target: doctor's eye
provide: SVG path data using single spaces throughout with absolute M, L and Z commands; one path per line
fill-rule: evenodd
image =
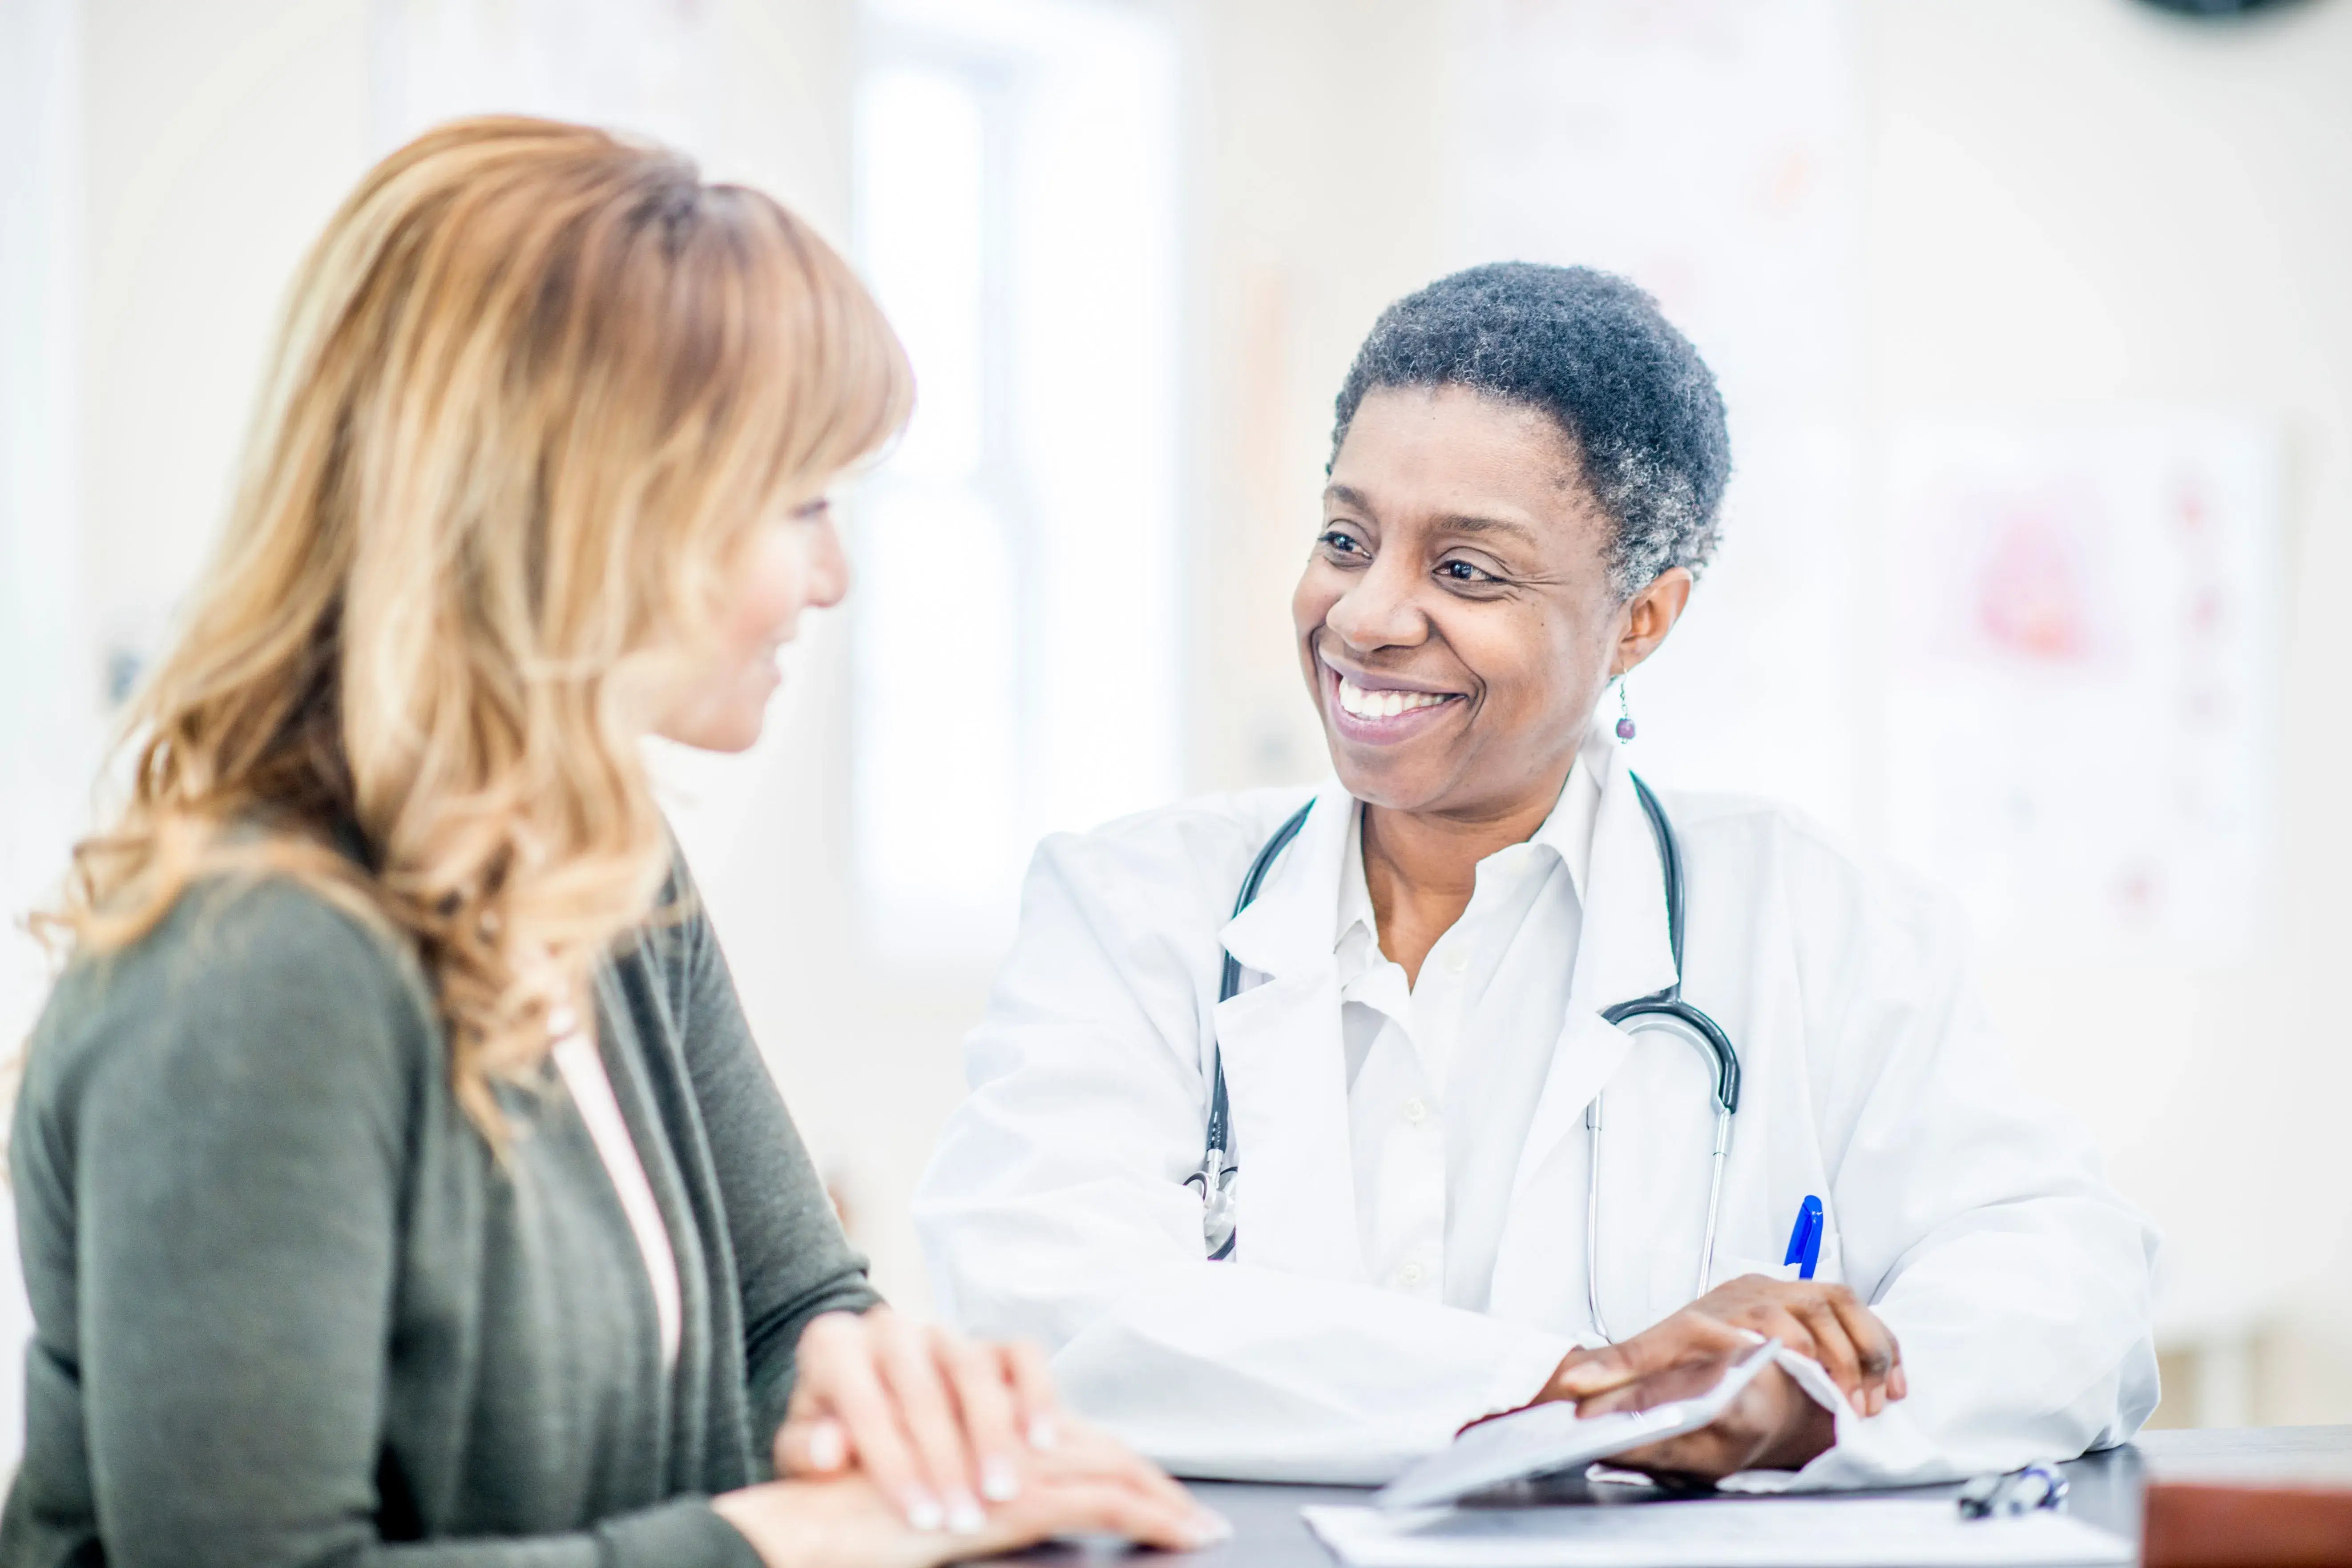
M 1441 563 L 1435 570 L 1441 580 L 1453 584 L 1470 585 L 1488 585 L 1499 584 L 1502 579 L 1470 562 L 1458 559 L 1452 559 Z
M 1318 545 L 1340 558 L 1369 560 L 1370 552 L 1360 541 L 1344 530 L 1328 529 L 1318 537 Z

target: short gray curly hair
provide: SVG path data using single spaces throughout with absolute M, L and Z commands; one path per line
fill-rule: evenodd
M 1623 278 L 1588 268 L 1515 262 L 1490 264 L 1455 273 L 1393 303 L 1381 314 L 1360 350 L 1337 400 L 1332 455 L 1335 459 L 1365 394 L 1379 388 L 1460 385 L 1550 415 L 1575 444 L 1588 484 L 1617 526 L 1609 568 L 1619 597 L 1629 598 L 1670 567 L 1702 568 L 1717 546 L 1719 509 L 1731 468 L 1726 412 L 1713 374 L 1692 344 L 1666 321 L 1650 296 Z

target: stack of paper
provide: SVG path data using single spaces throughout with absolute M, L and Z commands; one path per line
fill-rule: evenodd
M 2031 1564 L 2050 1568 L 2132 1563 L 2133 1542 L 2062 1514 L 2046 1511 L 1977 1521 L 1963 1520 L 1950 1497 L 1936 1499 L 1723 1500 L 1533 1509 L 1383 1510 L 1357 1507 L 1310 1507 L 1302 1510 L 1311 1529 L 1350 1568 L 1973 1568 L 1977 1565 Z

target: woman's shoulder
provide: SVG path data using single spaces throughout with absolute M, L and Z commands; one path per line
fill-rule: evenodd
M 259 1072 L 275 1079 L 299 1079 L 317 1067 L 336 1074 L 404 1079 L 437 1038 L 429 996 L 413 957 L 392 933 L 364 920 L 323 892 L 289 876 L 212 877 L 191 884 L 147 932 L 116 949 L 74 957 L 61 974 L 33 1032 L 26 1066 L 25 1097 L 51 1104 L 69 1099 L 99 1074 L 115 1067 L 187 1073 L 193 1082 Z

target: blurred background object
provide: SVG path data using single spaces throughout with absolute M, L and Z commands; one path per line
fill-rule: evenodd
M 928 1300 L 905 1203 L 943 1116 L 1034 839 L 1192 791 L 1313 780 L 1324 765 L 1291 643 L 1286 603 L 1315 521 L 1333 394 L 1355 344 L 1386 301 L 1457 265 L 1510 256 L 1612 267 L 1650 287 L 1720 372 L 1738 458 L 1723 552 L 1680 635 L 1631 685 L 1644 772 L 1675 784 L 1770 792 L 1953 886 L 1977 921 L 1989 996 L 2029 1078 L 2093 1123 L 2118 1182 L 2168 1230 L 2167 1423 L 2352 1420 L 2352 1186 L 2340 1173 L 2352 1035 L 2331 977 L 2352 937 L 2352 824 L 2336 796 L 2352 753 L 2352 617 L 2337 603 L 2352 510 L 2352 4 L 2307 0 L 2242 19 L 2188 18 L 2129 0 L 11 0 L 0 7 L 0 898 L 13 914 L 46 893 L 80 823 L 109 716 L 156 648 L 216 525 L 278 295 L 308 238 L 373 159 L 439 118 L 492 109 L 583 118 L 660 137 L 799 207 L 854 254 L 906 335 L 923 389 L 909 437 L 849 499 L 860 587 L 794 646 L 769 736 L 747 759 L 657 758 L 757 1030 L 886 1290 Z M 14 931 L 0 950 L 0 1031 L 14 1038 L 39 1005 L 41 962 Z

